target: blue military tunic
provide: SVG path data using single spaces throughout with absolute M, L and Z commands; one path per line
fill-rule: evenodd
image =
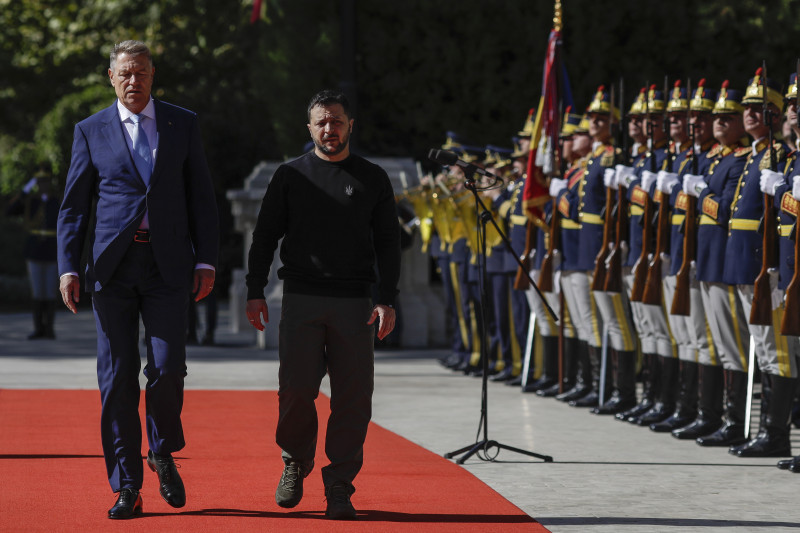
M 758 231 L 760 221 L 764 213 L 764 196 L 760 189 L 761 165 L 766 153 L 769 158 L 766 148 L 768 143 L 765 139 L 756 144 L 755 149 L 751 151 L 743 172 L 739 180 L 733 200 L 731 218 L 729 222 L 728 242 L 726 247 L 723 278 L 725 283 L 732 285 L 742 284 L 753 285 L 762 267 L 762 234 Z M 784 144 L 775 142 L 777 171 L 782 171 L 785 165 L 786 148 Z M 764 168 L 769 168 L 769 163 L 764 161 Z
M 578 219 L 577 210 L 573 213 L 570 208 L 569 195 L 578 195 L 577 190 L 580 186 L 583 176 L 587 171 L 583 164 L 577 164 L 569 169 L 566 174 L 567 188 L 558 195 L 558 211 L 562 217 L 560 223 L 561 232 L 562 258 L 561 269 L 566 271 L 579 270 L 580 225 Z
M 636 178 L 630 184 L 627 192 L 628 196 L 630 213 L 629 234 L 628 242 L 629 250 L 625 266 L 632 267 L 641 255 L 644 223 L 642 219 L 644 212 L 644 206 L 649 192 L 641 188 L 642 171 L 662 168 L 667 155 L 666 140 L 662 143 L 658 143 L 654 151 L 648 152 L 635 163 L 634 167 Z
M 684 225 L 688 196 L 679 185 L 674 187 L 670 197 L 670 204 L 673 210 L 671 232 L 671 243 L 670 254 L 671 258 L 670 275 L 677 275 L 683 263 L 683 251 L 684 235 L 682 229 Z M 701 152 L 697 157 L 697 167 L 695 172 L 693 165 L 694 150 L 687 150 L 679 155 L 673 170 L 682 177 L 686 174 L 705 175 L 712 163 L 712 159 L 709 155 L 716 146 L 710 148 L 701 148 Z
M 776 191 L 774 198 L 775 206 L 778 210 L 779 232 L 780 236 L 779 243 L 779 288 L 784 289 L 788 286 L 794 274 L 795 264 L 795 257 L 794 253 L 795 243 L 790 237 L 792 228 L 796 221 L 800 208 L 800 204 L 792 194 L 794 176 L 800 175 L 800 164 L 797 164 L 798 151 L 794 150 L 787 159 L 785 172 L 786 180 Z
M 700 214 L 698 229 L 696 263 L 698 280 L 710 283 L 723 283 L 724 263 L 728 234 L 728 224 L 731 212 L 731 206 L 737 186 L 739 176 L 741 175 L 751 149 L 737 144 L 729 147 L 718 146 L 708 154 L 713 161 L 704 177 L 707 186 L 698 196 L 698 210 Z
M 576 270 L 593 271 L 595 264 L 595 260 L 603 243 L 604 221 L 601 214 L 605 206 L 606 190 L 604 183 L 604 170 L 614 166 L 616 157 L 614 145 L 600 145 L 593 150 L 591 158 L 588 160 L 586 170 L 582 175 L 576 186 L 568 187 L 564 194 L 560 195 L 560 204 L 566 199 L 569 211 L 569 220 L 579 222 Z

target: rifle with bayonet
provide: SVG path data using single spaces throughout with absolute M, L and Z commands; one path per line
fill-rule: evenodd
M 697 197 L 686 195 L 686 201 L 684 221 L 682 225 L 683 239 L 683 251 L 681 267 L 676 276 L 676 287 L 671 306 L 670 313 L 674 315 L 689 316 L 691 312 L 691 297 L 690 293 L 691 279 L 691 267 L 696 258 L 697 223 L 696 212 Z M 691 149 L 691 173 L 697 176 L 698 168 L 698 156 L 695 148 L 696 138 L 695 124 L 688 123 Z M 691 116 L 691 95 L 690 93 L 688 115 Z
M 608 292 L 620 293 L 622 289 L 622 243 L 627 238 L 629 218 L 628 209 L 627 188 L 618 183 L 617 194 L 617 199 L 614 216 L 616 220 L 615 234 L 616 238 L 613 247 L 606 260 L 607 268 L 604 290 Z M 619 133 L 621 140 L 622 151 L 621 164 L 628 166 L 630 162 L 626 117 L 622 115 Z M 624 82 L 620 78 L 620 105 L 624 107 Z
M 663 264 L 663 256 L 669 252 L 669 246 L 671 219 L 669 203 L 669 196 L 656 188 L 654 195 L 659 198 L 659 205 L 656 226 L 656 247 L 648 267 L 648 272 L 644 292 L 642 296 L 642 302 L 649 305 L 661 305 L 663 296 L 662 274 Z M 681 147 L 676 143 L 668 153 L 665 170 L 671 173 L 676 152 Z M 669 115 L 666 113 L 664 123 L 665 135 L 669 135 L 670 124 Z M 679 92 L 680 82 L 676 81 L 675 86 Z M 667 82 L 666 76 L 664 86 L 666 92 Z M 665 107 L 668 101 L 665 91 Z
M 602 243 L 601 247 L 596 257 L 591 287 L 591 291 L 604 291 L 606 273 L 606 257 L 609 252 L 609 248 L 614 237 L 612 235 L 615 229 L 615 225 L 613 217 L 614 197 L 614 190 L 609 187 L 606 190 L 606 197 L 605 206 L 603 211 L 604 221 L 604 227 Z M 609 136 L 610 142 L 614 137 L 613 130 L 614 108 L 614 88 L 612 84 L 610 89 Z
M 798 236 L 798 221 L 796 219 L 790 235 L 794 238 L 794 270 L 792 278 L 786 289 L 785 306 L 781 326 L 781 331 L 782 335 L 800 336 L 800 265 L 800 239 Z M 798 75 L 796 79 L 800 79 L 800 57 L 797 61 L 796 71 Z M 798 128 L 800 128 L 800 113 L 797 112 Z M 799 164 L 796 159 L 795 165 Z
M 652 228 L 653 208 L 652 201 L 646 191 L 643 196 L 644 200 L 643 213 L 641 218 L 642 230 L 642 247 L 640 255 L 637 259 L 633 267 L 633 280 L 631 294 L 631 301 L 641 302 L 646 284 L 648 270 L 649 256 L 651 252 L 652 242 Z M 653 134 L 653 127 L 650 110 L 650 100 L 648 97 L 646 109 L 646 115 L 647 125 L 646 130 L 650 150 L 648 154 L 651 172 L 656 173 L 658 169 L 656 160 L 655 145 Z M 654 90 L 655 84 L 649 89 Z
M 754 291 L 749 323 L 755 325 L 772 325 L 772 305 L 770 277 L 770 270 L 776 268 L 776 247 L 777 223 L 773 208 L 773 197 L 764 192 L 764 214 L 760 225 L 762 232 L 762 267 L 754 283 Z M 769 130 L 768 137 L 768 153 L 764 155 L 769 157 L 769 168 L 774 172 L 777 168 L 777 163 L 774 145 L 772 124 L 773 114 L 768 105 L 767 92 L 767 75 L 766 64 L 764 60 L 762 68 L 762 76 L 763 119 Z

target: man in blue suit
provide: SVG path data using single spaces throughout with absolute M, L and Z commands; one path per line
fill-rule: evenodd
M 58 221 L 58 260 L 61 294 L 66 305 L 74 314 L 80 297 L 79 265 L 84 244 L 88 244 L 88 262 L 85 272 L 86 291 L 91 293 L 98 335 L 98 381 L 102 400 L 101 435 L 108 477 L 112 489 L 120 495 L 108 514 L 109 518 L 128 518 L 142 511 L 141 489 L 143 478 L 138 377 L 141 365 L 138 344 L 140 315 L 144 326 L 147 352 L 146 377 L 146 425 L 149 448 L 147 464 L 158 475 L 161 495 L 173 508 L 185 505 L 185 490 L 171 455 L 185 446 L 180 417 L 183 400 L 183 382 L 186 374 L 185 333 L 190 290 L 196 301 L 206 296 L 213 287 L 218 254 L 218 222 L 213 187 L 194 113 L 151 98 L 154 69 L 148 46 L 138 41 L 126 41 L 115 45 L 110 55 L 109 77 L 119 99 L 109 107 L 75 125 L 71 162 Z

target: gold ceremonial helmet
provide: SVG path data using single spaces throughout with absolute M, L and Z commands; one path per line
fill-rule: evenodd
M 698 83 L 698 85 L 690 102 L 690 109 L 693 111 L 706 112 L 710 112 L 713 110 L 715 102 L 715 94 L 705 86 L 706 80 L 702 78 Z
M 770 79 L 764 77 L 762 68 L 760 66 L 756 71 L 754 77 L 749 80 L 742 103 L 743 104 L 762 104 L 764 100 L 764 87 L 766 86 L 767 93 L 766 96 L 767 102 L 771 103 L 781 110 L 784 102 L 780 85 Z
M 712 113 L 717 114 L 739 113 L 740 114 L 744 111 L 744 107 L 741 103 L 742 99 L 742 95 L 741 91 L 729 88 L 729 80 L 724 80 L 720 90 L 719 97 L 714 105 Z
M 645 115 L 647 112 L 647 103 L 646 88 L 643 87 L 632 104 L 629 110 L 628 115 Z

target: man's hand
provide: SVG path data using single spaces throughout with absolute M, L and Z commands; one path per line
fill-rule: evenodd
M 194 272 L 192 292 L 195 296 L 195 301 L 198 302 L 207 296 L 211 291 L 213 289 L 215 277 L 215 270 L 204 268 L 196 268 Z
M 61 277 L 60 282 L 60 288 L 59 288 L 63 301 L 66 306 L 73 314 L 77 313 L 76 303 L 79 302 L 80 296 L 80 282 L 78 276 L 68 274 Z
M 254 328 L 260 331 L 264 330 L 264 324 L 269 322 L 268 308 L 265 299 L 252 299 L 247 301 L 246 308 L 246 313 L 248 320 Z
M 373 324 L 376 318 L 379 318 L 379 325 L 377 334 L 378 340 L 382 340 L 395 328 L 395 310 L 389 306 L 378 304 L 374 308 L 370 317 L 367 323 L 369 325 Z M 250 302 L 248 302 L 248 310 L 249 306 Z

